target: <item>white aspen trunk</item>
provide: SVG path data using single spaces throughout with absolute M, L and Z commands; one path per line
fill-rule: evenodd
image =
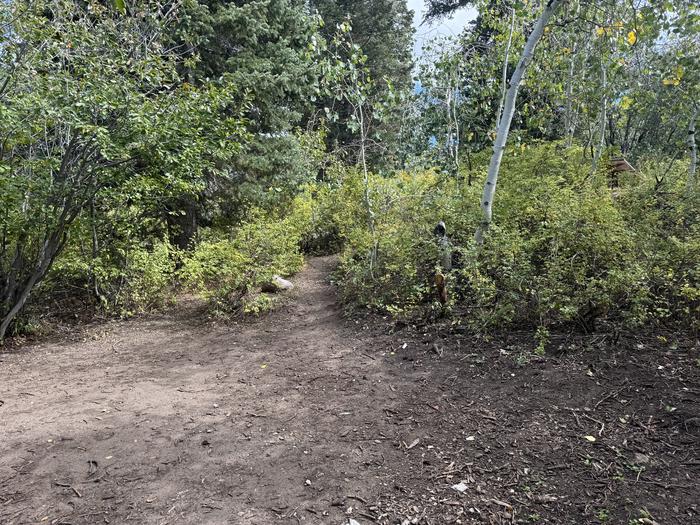
M 459 170 L 460 166 L 459 159 L 459 152 L 460 132 L 458 116 L 458 83 L 456 71 L 453 71 L 452 86 L 454 90 L 452 97 L 452 105 L 450 117 L 453 119 L 454 130 L 455 130 L 452 142 L 452 150 L 453 160 L 456 172 L 455 175 L 459 176 Z
M 453 146 L 454 150 L 454 161 L 456 169 L 457 175 L 459 174 L 459 149 L 460 133 L 458 117 L 457 111 L 458 109 L 457 105 L 458 91 L 455 86 L 455 92 L 453 98 L 453 115 L 455 130 L 455 134 Z
M 372 249 L 371 247 L 369 266 L 370 276 L 373 276 L 374 268 L 376 264 L 377 252 L 376 226 L 374 213 L 372 207 L 369 184 L 369 176 L 366 159 L 366 141 L 367 131 L 365 126 L 365 122 L 363 104 L 359 103 L 357 111 L 358 119 L 360 127 L 360 151 L 361 163 L 363 171 L 363 182 L 364 186 L 363 197 L 367 215 L 368 224 L 372 237 Z
M 601 111 L 600 134 L 600 139 L 599 144 L 594 154 L 591 169 L 591 175 L 596 171 L 600 158 L 605 147 L 605 133 L 607 122 L 607 97 L 606 93 L 607 87 L 607 72 L 604 64 L 601 64 L 602 74 L 602 100 Z
M 689 125 L 687 142 L 689 151 L 690 161 L 686 189 L 686 194 L 691 195 L 695 190 L 697 163 L 697 149 L 695 133 L 696 122 L 698 115 L 698 108 L 696 107 L 692 115 Z
M 481 201 L 482 221 L 475 234 L 476 245 L 481 245 L 492 221 L 492 209 L 499 171 L 515 109 L 517 94 L 525 72 L 534 57 L 534 51 L 544 32 L 545 27 L 553 14 L 562 2 L 562 0 L 549 0 L 543 10 L 527 40 L 523 53 L 510 80 L 507 91 L 502 114 L 499 120 L 495 142 Z
M 507 72 L 510 48 L 511 48 L 513 34 L 515 21 L 515 9 L 511 8 L 511 22 L 509 34 L 504 56 L 504 61 L 502 75 L 502 93 L 496 118 L 496 126 L 498 127 L 505 102 L 507 89 Z
M 445 88 L 445 105 L 447 113 L 447 123 L 446 148 L 451 161 L 453 161 L 453 129 L 452 106 L 452 97 L 453 95 L 451 77 L 450 82 Z
M 573 88 L 574 70 L 576 47 L 576 42 L 572 47 L 568 73 L 568 79 L 566 91 L 566 96 L 567 100 L 566 105 L 566 147 L 571 148 L 573 143 L 573 139 L 575 128 L 573 116 Z

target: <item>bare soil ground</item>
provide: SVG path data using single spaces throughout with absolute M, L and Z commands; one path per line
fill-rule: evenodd
M 351 518 L 362 524 L 537 523 L 700 524 L 700 346 L 696 340 L 669 334 L 620 338 L 603 335 L 555 340 L 549 357 L 534 357 L 531 337 L 515 334 L 492 341 L 413 327 L 398 329 L 382 318 L 345 319 L 327 280 L 334 259 L 317 257 L 294 281 L 297 287 L 287 305 L 261 320 L 225 326 L 210 323 L 200 310 L 185 306 L 167 315 L 110 323 L 81 333 L 80 340 L 40 343 L 0 353 L 0 524 L 50 523 L 57 524 L 139 523 L 152 524 L 344 524 Z

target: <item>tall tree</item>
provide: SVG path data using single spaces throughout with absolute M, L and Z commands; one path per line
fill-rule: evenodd
M 497 131 L 481 202 L 482 216 L 482 221 L 476 232 L 475 237 L 477 244 L 483 243 L 484 237 L 492 221 L 492 208 L 501 161 L 504 153 L 515 108 L 518 91 L 524 75 L 534 56 L 535 49 L 541 38 L 550 19 L 563 0 L 548 0 L 544 7 L 527 39 L 525 46 L 517 66 L 509 80 L 508 87 L 503 105 L 503 112 L 498 123 Z
M 240 115 L 231 99 L 233 88 L 212 85 L 200 90 L 183 87 L 176 71 L 177 56 L 163 48 L 163 35 L 172 15 L 150 9 L 147 3 L 132 3 L 128 16 L 95 3 L 85 5 L 69 0 L 45 2 L 5 2 L 0 5 L 0 20 L 7 21 L 0 64 L 1 85 L 0 108 L 4 117 L 0 122 L 0 198 L 3 206 L 0 216 L 0 341 L 64 248 L 73 225 L 84 209 L 92 207 L 96 194 L 129 190 L 137 179 L 148 179 L 141 189 L 164 197 L 177 189 L 188 190 L 200 184 L 203 174 L 230 160 L 243 133 Z
M 375 100 L 388 99 L 392 92 L 409 92 L 412 88 L 413 12 L 408 9 L 405 0 L 309 0 L 311 8 L 317 10 L 324 22 L 322 33 L 329 41 L 333 39 L 339 25 L 344 22 L 349 22 L 352 28 L 352 40 L 367 57 L 366 65 L 374 86 L 371 95 Z M 365 118 L 375 122 L 371 139 L 375 147 L 367 152 L 375 163 L 381 160 L 394 160 L 399 131 L 398 118 L 384 118 L 381 123 L 370 114 Z M 347 101 L 323 98 L 316 107 L 333 107 L 340 117 L 338 124 L 330 123 L 329 143 L 350 150 L 352 156 L 359 159 L 360 149 L 355 136 L 340 122 L 351 117 L 353 110 Z
M 311 108 L 318 89 L 318 69 L 313 48 L 318 35 L 318 20 L 309 13 L 305 0 L 191 0 L 184 4 L 182 16 L 173 37 L 175 46 L 191 58 L 183 64 L 183 78 L 197 86 L 222 77 L 235 86 L 240 100 L 247 105 L 246 120 L 251 139 L 245 144 L 244 152 L 231 163 L 225 176 L 212 180 L 208 188 L 197 194 L 184 194 L 170 203 L 169 220 L 172 224 L 172 240 L 182 248 L 191 246 L 199 222 L 224 221 L 237 222 L 249 207 L 257 205 L 266 198 L 269 188 L 276 188 L 275 194 L 283 194 L 282 189 L 292 189 L 309 176 L 310 170 L 295 131 Z

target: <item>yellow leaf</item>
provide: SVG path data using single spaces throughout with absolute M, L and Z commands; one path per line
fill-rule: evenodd
M 267 364 L 263 364 L 259 367 L 262 369 L 263 369 L 267 368 Z
M 630 45 L 634 45 L 636 43 L 637 39 L 636 31 L 634 30 L 633 30 L 629 32 L 627 36 L 627 40 Z
M 631 107 L 632 103 L 632 98 L 627 96 L 623 96 L 620 103 L 620 108 L 624 110 L 625 110 Z
M 596 30 L 596 34 L 599 36 L 603 36 L 605 33 L 605 29 L 601 27 L 597 27 Z
M 590 442 L 595 442 L 596 440 L 596 438 L 592 436 L 588 435 L 583 437 Z

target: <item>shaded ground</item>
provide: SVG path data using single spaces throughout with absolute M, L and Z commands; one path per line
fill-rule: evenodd
M 296 289 L 288 305 L 260 321 L 233 326 L 215 326 L 190 307 L 165 316 L 104 325 L 81 341 L 37 344 L 0 355 L 0 524 L 187 523 L 191 524 L 346 523 L 349 516 L 359 523 L 557 523 L 687 524 L 700 522 L 700 348 L 697 342 L 672 336 L 612 341 L 607 336 L 556 341 L 553 350 L 567 350 L 559 356 L 534 357 L 527 336 L 491 341 L 406 328 L 393 334 L 383 319 L 344 320 L 327 279 L 333 259 L 313 259 L 295 281 Z

